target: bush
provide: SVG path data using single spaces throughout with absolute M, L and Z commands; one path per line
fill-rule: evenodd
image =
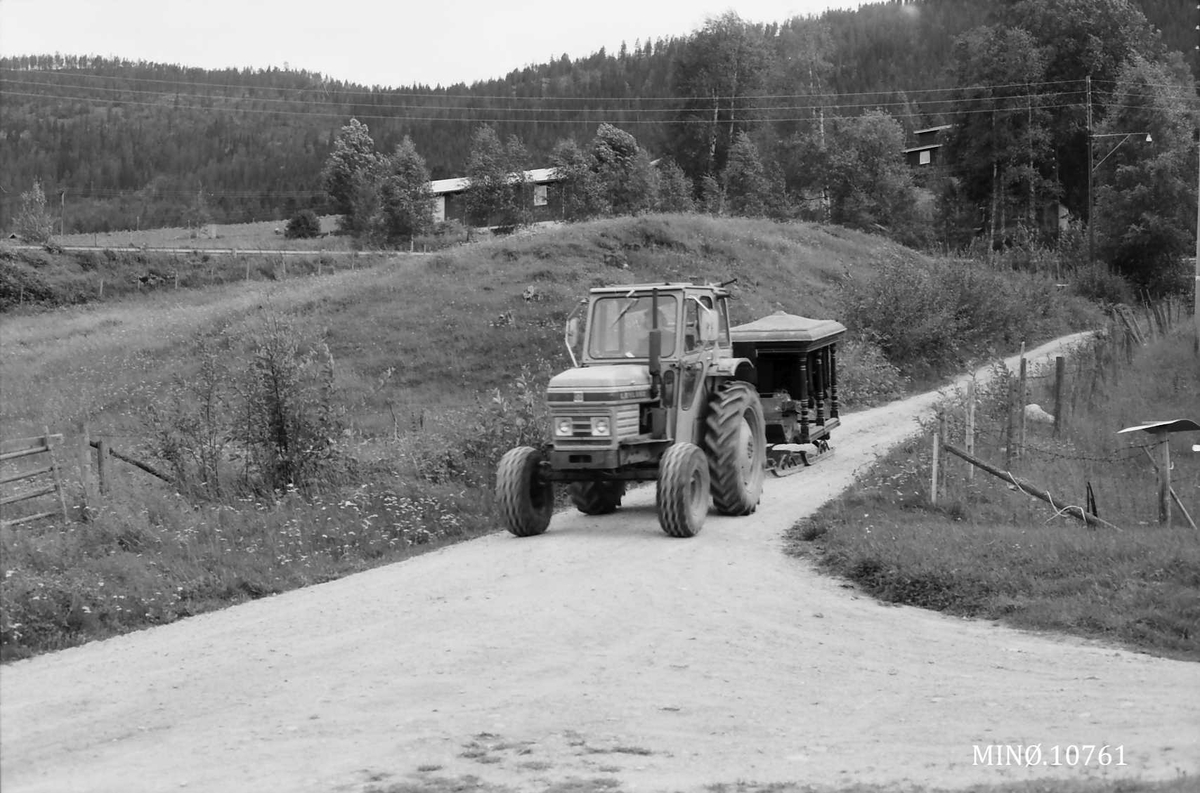
M 906 380 L 895 365 L 889 362 L 881 349 L 870 341 L 851 339 L 838 346 L 838 391 L 840 404 L 845 410 L 868 407 L 897 399 L 905 393 Z
M 1121 276 L 1100 267 L 1090 267 L 1077 271 L 1071 283 L 1073 293 L 1099 303 L 1112 305 L 1121 304 L 1131 305 L 1136 302 L 1131 285 Z
M 153 440 L 152 453 L 170 466 L 181 492 L 215 498 L 223 496 L 236 464 L 241 470 L 241 492 L 274 496 L 293 489 L 309 496 L 339 481 L 349 462 L 337 453 L 336 442 L 342 431 L 342 409 L 334 385 L 333 359 L 325 342 L 284 318 L 270 316 L 243 348 L 233 338 L 200 339 L 194 354 L 199 369 L 174 384 L 166 399 L 151 405 L 148 422 Z M 231 366 L 229 360 L 246 361 L 240 368 Z
M 289 220 L 285 229 L 285 237 L 289 239 L 305 239 L 319 237 L 321 232 L 319 219 L 312 210 L 306 209 L 300 211 Z

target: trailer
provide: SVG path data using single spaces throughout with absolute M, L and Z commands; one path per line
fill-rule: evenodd
M 815 461 L 817 457 L 829 451 L 832 432 L 840 423 L 837 383 L 837 344 L 846 332 L 845 326 L 831 319 L 813 319 L 778 311 L 769 316 L 731 329 L 734 356 L 746 359 L 755 368 L 755 384 L 763 409 L 767 447 L 767 469 L 777 476 L 786 476 Z

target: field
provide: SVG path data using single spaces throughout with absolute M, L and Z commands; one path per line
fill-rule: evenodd
M 267 221 L 239 224 L 212 224 L 198 228 L 170 228 L 127 230 L 89 234 L 69 234 L 55 237 L 55 242 L 65 247 L 82 246 L 115 249 L 128 247 L 261 250 L 340 251 L 349 249 L 349 238 L 333 235 L 337 227 L 336 216 L 325 216 L 320 219 L 322 236 L 315 239 L 287 239 L 283 234 L 287 221 Z
M 350 573 L 493 529 L 490 490 L 495 461 L 509 447 L 543 439 L 542 390 L 549 375 L 568 365 L 560 329 L 575 300 L 592 285 L 660 280 L 735 280 L 734 322 L 744 322 L 780 309 L 808 316 L 868 316 L 862 305 L 887 305 L 890 325 L 873 327 L 856 318 L 841 361 L 846 409 L 896 397 L 906 388 L 906 373 L 926 382 L 1027 339 L 1030 343 L 1098 322 L 1097 309 L 1036 275 L 974 269 L 970 278 L 943 278 L 953 263 L 936 262 L 880 238 L 832 227 L 686 216 L 650 216 L 581 224 L 491 240 L 431 255 L 382 257 L 336 271 L 296 268 L 208 286 L 185 278 L 50 312 L 29 304 L 2 319 L 0 436 L 33 436 L 47 426 L 76 443 L 81 425 L 122 452 L 173 471 L 173 488 L 126 467 L 118 470 L 110 497 L 84 505 L 76 456 L 70 460 L 71 511 L 88 522 L 3 533 L 3 653 L 8 659 L 157 623 Z M 905 319 L 906 310 L 968 317 L 938 350 L 937 361 L 883 355 L 912 348 L 904 334 L 926 330 Z M 284 455 L 246 417 L 267 402 L 293 418 L 302 442 Z M 75 260 L 47 258 L 43 265 L 0 261 L 10 271 L 89 277 Z M 905 299 L 889 298 L 886 290 L 901 280 L 910 287 Z M 111 267 L 144 268 L 147 262 L 118 259 Z

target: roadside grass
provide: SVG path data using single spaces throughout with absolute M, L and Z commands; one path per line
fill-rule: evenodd
M 238 419 L 234 412 L 204 424 L 217 451 L 216 488 L 191 467 L 188 480 L 169 486 L 117 466 L 115 492 L 87 514 L 90 522 L 0 531 L 4 576 L 0 583 L 0 654 L 7 660 L 143 627 L 407 558 L 429 547 L 492 531 L 491 490 L 495 461 L 510 447 L 544 440 L 544 386 L 550 375 L 570 365 L 562 343 L 563 320 L 588 288 L 605 283 L 734 279 L 733 322 L 745 322 L 777 310 L 817 317 L 839 317 L 848 281 L 867 280 L 885 265 L 936 268 L 924 257 L 880 238 L 832 227 L 664 214 L 591 222 L 491 239 L 429 256 L 389 258 L 353 271 L 121 297 L 106 303 L 0 317 L 0 438 L 34 436 L 48 426 L 74 444 L 81 424 L 122 452 L 159 463 L 163 449 L 153 420 L 174 397 L 205 383 L 204 349 L 217 349 L 235 384 L 259 353 L 251 340 L 279 319 L 301 328 L 329 349 L 339 430 L 328 450 L 338 463 L 324 481 L 299 484 L 300 493 L 265 491 L 246 474 L 247 451 L 227 438 Z M 846 411 L 899 396 L 912 361 L 884 359 L 869 327 L 854 328 L 838 373 Z M 1056 297 L 1029 330 L 1048 338 L 1094 320 L 1080 299 L 1049 289 Z M 991 297 L 1018 308 L 1038 277 L 1014 272 L 1008 281 L 988 281 Z M 73 515 L 84 515 L 78 456 L 72 455 L 67 474 Z M 172 421 L 191 421 L 184 402 Z
M 1086 504 L 1086 487 L 1092 487 L 1101 517 L 1124 530 L 1090 529 L 979 470 L 969 482 L 966 462 L 950 457 L 948 478 L 937 507 L 929 506 L 931 448 L 928 435 L 914 439 L 881 459 L 853 488 L 792 528 L 787 535 L 789 553 L 814 558 L 823 569 L 852 581 L 882 600 L 1004 622 L 1019 628 L 1062 632 L 1121 644 L 1137 650 L 1187 660 L 1200 660 L 1200 536 L 1177 515 L 1172 529 L 1158 524 L 1156 477 L 1142 448 L 1151 438 L 1115 435 L 1118 430 L 1151 418 L 1197 418 L 1200 377 L 1188 335 L 1168 336 L 1139 351 L 1134 361 L 1105 359 L 1102 345 L 1078 351 L 1074 375 L 1076 406 L 1061 437 L 1055 438 L 1050 427 L 1028 424 L 1025 454 L 1014 462 L 1014 474 L 1054 495 L 1059 506 Z M 1004 377 L 1000 385 L 980 390 L 976 455 L 1004 468 Z M 1189 451 L 1194 439 L 1183 434 L 1172 437 L 1173 487 L 1195 518 L 1200 518 L 1200 456 Z M 951 417 L 950 441 L 962 446 L 961 399 L 942 404 Z M 1049 379 L 1038 378 L 1032 398 L 1045 406 Z M 1098 369 L 1088 369 L 1088 356 L 1101 358 Z

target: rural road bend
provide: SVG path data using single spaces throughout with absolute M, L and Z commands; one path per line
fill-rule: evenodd
M 671 540 L 656 525 L 653 488 L 633 490 L 618 514 L 598 518 L 563 512 L 544 536 L 520 540 L 502 532 L 354 576 L 126 636 L 8 665 L 0 675 L 0 785 L 5 793 L 84 791 L 354 791 L 422 777 L 467 775 L 525 790 L 571 778 L 617 779 L 626 791 L 697 790 L 712 782 L 908 782 L 950 786 L 1038 777 L 1122 776 L 1159 779 L 1200 773 L 1200 664 L 1163 660 L 1077 640 L 1035 635 L 915 609 L 881 605 L 781 552 L 781 532 L 850 484 L 855 472 L 915 429 L 914 418 L 936 400 L 927 395 L 845 417 L 832 457 L 790 478 L 769 480 L 760 511 L 747 519 L 712 516 L 693 540 Z M 999 767 L 976 763 L 975 746 L 1014 744 L 1122 746 L 1125 766 Z

